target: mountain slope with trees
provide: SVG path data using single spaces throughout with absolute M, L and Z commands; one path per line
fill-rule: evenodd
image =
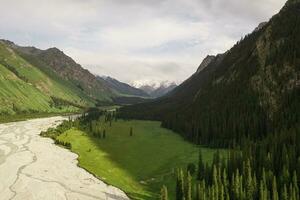
M 187 166 L 187 170 L 179 169 L 176 184 L 176 199 L 197 200 L 211 199 L 216 200 L 299 200 L 300 174 L 300 78 L 300 0 L 289 0 L 279 13 L 273 17 L 268 23 L 264 24 L 241 40 L 235 46 L 225 53 L 206 59 L 197 72 L 167 96 L 153 102 L 120 108 L 119 116 L 125 118 L 136 118 L 161 120 L 164 127 L 174 130 L 193 143 L 217 147 L 228 147 L 230 152 L 226 158 L 215 155 L 211 166 L 204 163 L 200 152 L 197 173 L 193 175 Z M 161 199 L 165 200 L 168 195 L 167 187 L 162 187 Z
M 188 79 L 168 95 L 153 102 L 126 107 L 120 109 L 120 116 L 127 118 L 136 118 L 161 120 L 164 126 L 177 132 L 194 143 L 208 144 L 214 146 L 230 146 L 241 142 L 243 138 L 260 139 L 279 130 L 290 128 L 299 123 L 300 113 L 299 97 L 300 89 L 299 71 L 300 61 L 300 21 L 299 10 L 300 4 L 298 0 L 289 0 L 280 12 L 261 28 L 246 36 L 228 51 L 213 58 L 206 67 Z

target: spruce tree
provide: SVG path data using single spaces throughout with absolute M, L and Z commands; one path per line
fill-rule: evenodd
M 218 171 L 216 165 L 213 165 L 213 186 L 212 184 L 214 193 L 214 198 L 215 198 L 217 199 L 219 195 L 219 180 Z
M 281 200 L 289 200 L 287 189 L 287 188 L 285 183 L 281 192 Z
M 273 177 L 272 188 L 272 199 L 275 200 L 279 200 L 278 192 L 277 189 L 277 185 L 276 176 Z
M 187 175 L 186 188 L 185 194 L 186 198 L 184 199 L 188 200 L 192 200 L 192 175 L 191 177 L 190 172 L 187 172 Z
M 104 129 L 103 131 L 102 138 L 105 139 L 106 137 L 106 130 Z
M 200 180 L 204 179 L 205 170 L 205 166 L 203 162 L 201 149 L 199 149 L 199 153 L 198 164 L 198 170 L 197 179 Z
M 159 199 L 164 200 L 168 200 L 168 191 L 166 186 L 164 184 L 161 190 L 161 198 Z
M 182 169 L 180 169 L 179 171 L 178 169 L 177 175 L 176 190 L 176 200 L 183 200 L 185 199 L 184 186 L 184 175 Z
M 251 167 L 250 160 L 248 159 L 245 166 L 245 172 L 244 176 L 246 177 L 246 198 L 249 199 L 253 199 L 254 187 L 252 179 L 252 176 L 251 171 L 252 173 Z
M 297 173 L 298 172 L 294 171 L 293 176 L 293 180 L 292 180 L 295 191 L 296 197 L 297 200 L 300 198 L 299 195 L 299 189 L 298 184 Z
M 133 136 L 133 129 L 134 128 L 130 127 L 130 136 Z

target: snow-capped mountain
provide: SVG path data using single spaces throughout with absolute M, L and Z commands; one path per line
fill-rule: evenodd
M 133 86 L 142 90 L 154 98 L 160 97 L 166 94 L 174 89 L 178 85 L 174 82 L 167 81 L 159 82 L 141 81 L 137 81 L 132 84 Z

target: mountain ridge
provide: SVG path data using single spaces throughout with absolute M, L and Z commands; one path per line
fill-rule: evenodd
M 158 84 L 152 83 L 154 84 L 139 84 L 138 88 L 146 93 L 151 97 L 154 98 L 158 98 L 163 96 L 175 89 L 177 86 L 178 85 L 174 82 L 164 81 Z
M 243 137 L 260 138 L 277 130 L 292 127 L 299 122 L 299 101 L 299 91 L 300 83 L 299 79 L 300 53 L 300 21 L 299 17 L 300 2 L 289 0 L 278 14 L 274 15 L 267 24 L 247 35 L 224 54 L 219 55 L 211 59 L 207 66 L 194 74 L 175 89 L 168 95 L 152 102 L 120 108 L 120 116 L 126 118 L 151 119 L 162 121 L 162 125 L 179 133 L 184 137 L 195 143 L 217 146 L 227 146 L 242 140 Z
M 0 94 L 0 114 L 6 114 L 30 113 L 37 112 L 69 112 L 76 111 L 83 108 L 92 106 L 96 104 L 109 104 L 115 95 L 111 90 L 105 87 L 99 82 L 95 83 L 95 78 L 88 71 L 84 69 L 72 59 L 56 48 L 51 48 L 44 51 L 34 47 L 21 47 L 10 41 L 6 40 L 0 40 L 0 69 L 3 75 L 0 80 L 1 89 Z M 56 70 L 60 67 L 65 68 L 71 68 L 67 73 L 61 74 Z M 87 79 L 88 85 L 81 80 L 82 76 L 90 77 L 92 79 Z M 76 76 L 76 70 L 81 73 Z
M 106 83 L 109 87 L 113 89 L 120 94 L 127 96 L 132 96 L 143 97 L 148 98 L 149 96 L 147 93 L 140 89 L 136 88 L 135 87 L 128 84 L 120 81 L 116 79 L 109 76 L 97 76 L 97 79 L 102 81 Z

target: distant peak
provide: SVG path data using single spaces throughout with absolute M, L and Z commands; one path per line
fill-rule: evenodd
M 136 81 L 131 84 L 133 87 L 140 88 L 148 88 L 150 90 L 155 90 L 159 88 L 167 88 L 171 86 L 177 86 L 177 84 L 175 82 L 166 80 L 164 81 L 158 82 L 160 81 L 153 81 L 145 80 L 143 81 Z

